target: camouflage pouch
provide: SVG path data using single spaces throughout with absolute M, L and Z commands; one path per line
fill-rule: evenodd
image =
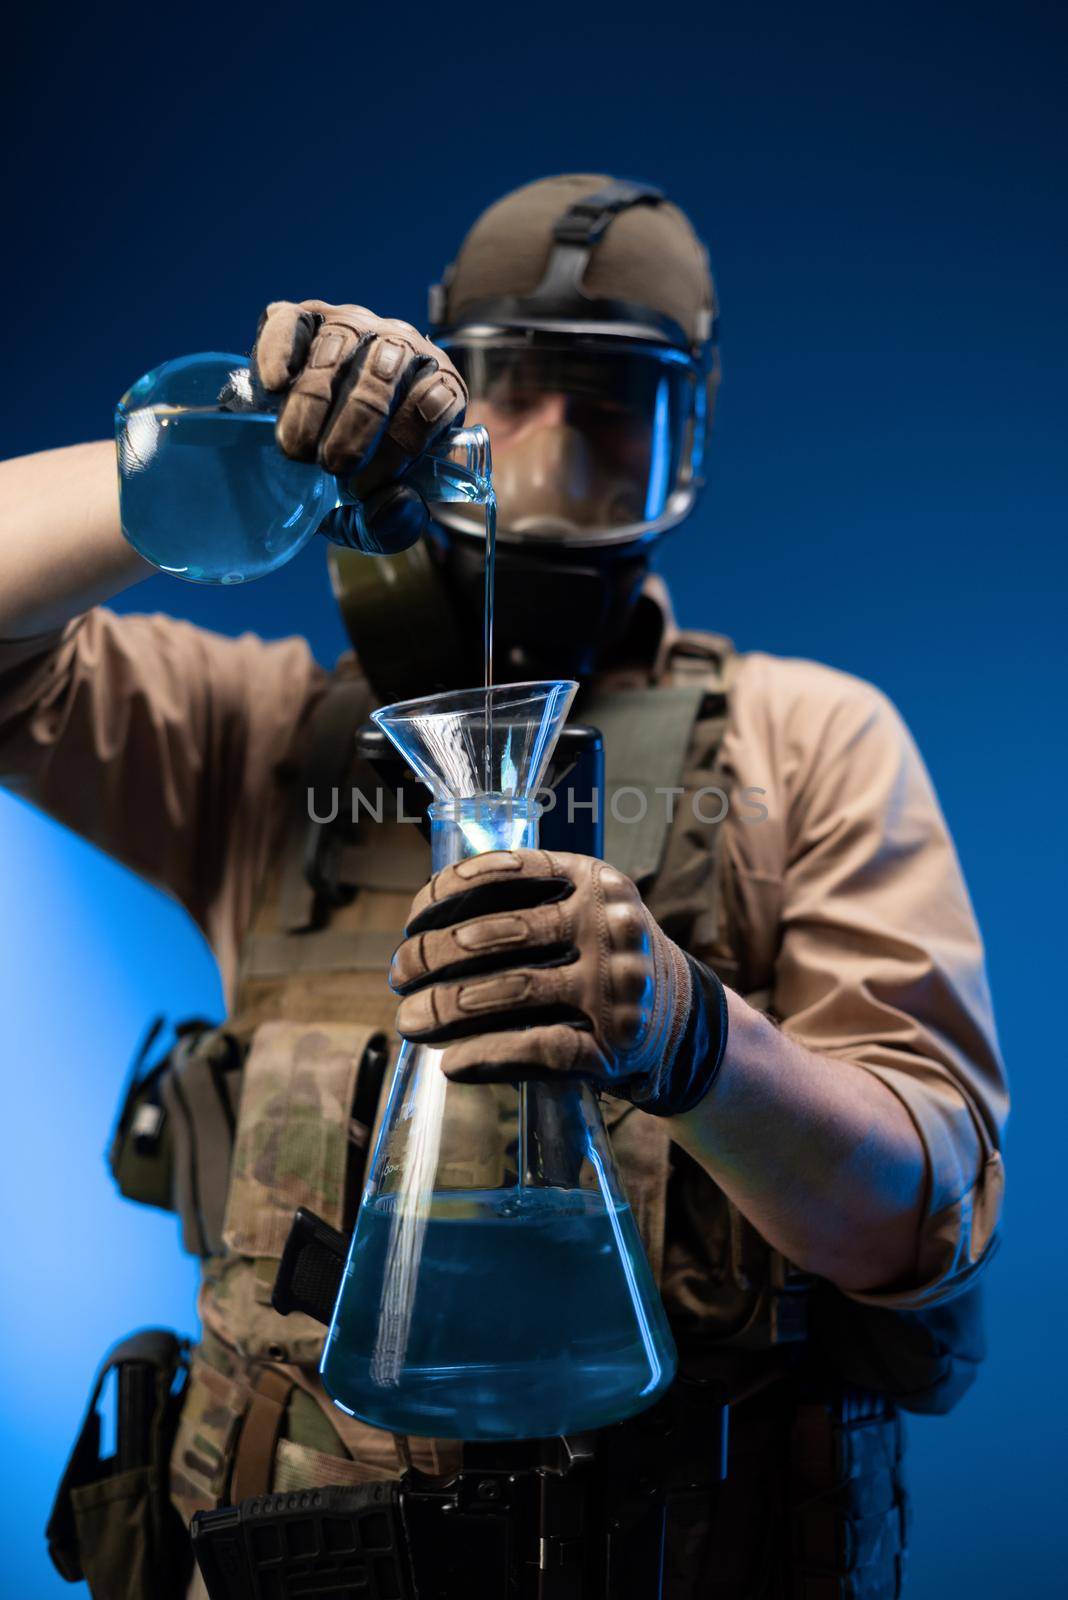
M 213 1509 L 225 1501 L 239 1428 L 251 1397 L 247 1383 L 227 1377 L 194 1353 L 190 1377 L 170 1460 L 170 1489 L 172 1502 L 187 1527 L 196 1511 Z
M 377 1034 L 372 1026 L 337 1023 L 313 1025 L 280 1021 L 262 1024 L 254 1036 L 246 1062 L 223 1234 L 227 1250 L 246 1257 L 280 1259 L 297 1207 L 309 1208 L 335 1228 L 345 1224 L 346 1176 L 353 1142 L 366 1143 L 367 1132 L 351 1128 L 358 1075 L 363 1054 Z
M 341 1023 L 317 1024 L 271 1021 L 257 1028 L 246 1059 L 222 1238 L 225 1251 L 206 1262 L 199 1308 L 204 1324 L 245 1358 L 306 1365 L 318 1360 L 324 1329 L 299 1312 L 283 1319 L 270 1308 L 270 1293 L 296 1208 L 307 1207 L 337 1229 L 350 1227 L 353 1198 L 371 1134 L 369 1123 L 355 1116 L 361 1068 L 382 1043 L 381 1029 L 368 1025 Z

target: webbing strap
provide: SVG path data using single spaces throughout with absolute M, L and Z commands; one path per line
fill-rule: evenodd
M 242 975 L 245 980 L 282 978 L 296 973 L 351 971 L 387 972 L 398 941 L 396 934 L 378 930 L 336 931 L 328 928 L 319 932 L 302 935 L 263 932 L 249 935 L 242 949 Z
M 413 894 L 425 884 L 429 870 L 429 853 L 427 849 L 416 850 L 387 846 L 376 841 L 372 843 L 347 845 L 341 853 L 341 880 L 345 885 L 360 889 L 374 889 L 392 892 L 409 892 Z
M 236 1092 L 236 1076 L 216 1069 L 209 1054 L 210 1045 L 200 1050 L 201 1036 L 190 1034 L 181 1039 L 171 1055 L 171 1067 L 160 1080 L 160 1098 L 169 1118 L 174 1148 L 174 1207 L 181 1220 L 184 1249 L 192 1255 L 211 1256 L 222 1249 L 221 1234 L 229 1184 L 236 1107 L 231 1097 Z
M 330 790 L 343 782 L 351 766 L 354 752 L 352 741 L 357 730 L 367 718 L 372 702 L 369 686 L 363 678 L 339 677 L 330 683 L 314 714 L 309 732 L 307 762 L 302 775 L 304 786 L 314 791 L 316 812 L 321 815 L 329 804 Z
M 293 1380 L 273 1369 L 264 1369 L 254 1379 L 251 1403 L 242 1425 L 236 1452 L 231 1491 L 231 1503 L 237 1505 L 247 1498 L 267 1493 L 270 1489 L 275 1453 L 287 1402 L 294 1387 Z
M 280 873 L 278 901 L 278 918 L 279 926 L 296 934 L 314 929 L 321 920 L 316 896 L 305 874 L 305 861 L 310 823 L 305 806 L 306 789 L 302 787 L 293 807 L 293 816 L 283 848 L 283 858 Z
M 340 792 L 345 783 L 354 779 L 354 740 L 357 730 L 366 719 L 372 703 L 370 688 L 363 678 L 342 677 L 332 681 L 313 716 L 308 735 L 308 753 L 297 798 L 296 840 L 299 846 L 288 860 L 282 887 L 281 910 L 285 927 L 296 930 L 319 924 L 324 911 L 323 901 L 338 902 L 337 863 L 341 837 L 331 826 L 314 823 L 313 818 L 333 815 L 335 798 L 343 814 L 349 799 Z
M 553 238 L 559 243 L 581 246 L 588 250 L 599 241 L 616 215 L 638 204 L 660 205 L 664 199 L 663 192 L 649 185 L 622 180 L 617 180 L 571 204 L 554 225 Z
M 273 1493 L 284 1493 L 338 1485 L 361 1484 L 382 1479 L 382 1468 L 295 1443 L 287 1439 L 279 1439 L 271 1486 Z
M 592 694 L 582 707 L 583 718 L 601 730 L 605 746 L 606 794 L 603 798 L 605 826 L 605 859 L 640 885 L 654 877 L 661 863 L 671 823 L 670 789 L 678 787 L 697 718 L 709 687 L 697 681 L 674 687 L 644 687 Z

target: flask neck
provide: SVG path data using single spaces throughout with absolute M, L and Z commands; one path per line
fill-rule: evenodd
M 538 840 L 538 820 L 542 807 L 533 798 L 496 795 L 481 795 L 465 799 L 437 801 L 430 807 L 432 867 L 434 872 L 461 860 L 490 851 L 537 847 Z

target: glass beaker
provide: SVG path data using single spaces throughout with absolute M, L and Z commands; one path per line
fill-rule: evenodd
M 593 1429 L 641 1410 L 663 1393 L 675 1371 L 675 1346 L 618 1174 L 596 1097 L 585 1083 L 469 1085 L 448 1082 L 440 1068 L 441 1049 L 405 1043 L 399 1056 L 369 1167 L 348 1262 L 321 1364 L 324 1387 L 342 1409 L 374 1425 L 399 1433 L 481 1440 L 545 1437 Z M 542 683 L 463 691 L 386 708 L 374 717 L 436 797 L 431 808 L 433 870 L 483 851 L 537 845 L 538 804 L 534 797 L 576 688 L 573 683 Z
M 266 392 L 255 383 L 244 356 L 210 352 L 181 357 L 157 367 L 134 384 L 117 404 L 115 416 L 121 524 L 126 539 L 143 557 L 166 573 L 200 584 L 234 584 L 266 575 L 290 560 L 309 541 L 331 509 L 351 507 L 352 543 L 374 552 L 356 500 L 322 466 L 290 460 L 277 446 L 274 431 L 282 396 Z M 461 501 L 484 504 L 491 493 L 489 439 L 483 427 L 448 429 L 431 448 L 411 464 L 404 476 L 428 501 Z

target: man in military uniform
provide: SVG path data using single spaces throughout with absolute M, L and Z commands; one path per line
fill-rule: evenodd
M 664 587 L 647 571 L 650 545 L 693 509 L 716 388 L 715 300 L 704 251 L 681 212 L 653 190 L 575 174 L 518 189 L 478 219 L 432 301 L 433 340 L 357 305 L 275 302 L 262 316 L 254 356 L 260 382 L 279 397 L 278 446 L 350 479 L 382 559 L 353 550 L 343 510 L 328 528 L 335 586 L 358 653 L 331 679 L 301 642 L 219 637 L 166 616 L 115 616 L 100 603 L 151 571 L 121 538 L 111 444 L 80 445 L 5 464 L 0 572 L 0 775 L 9 786 L 179 898 L 213 945 L 232 1007 L 226 1033 L 246 1054 L 228 1186 L 185 1230 L 203 1259 L 202 1337 L 171 1458 L 173 1498 L 185 1515 L 262 1489 L 370 1481 L 415 1465 L 444 1472 L 456 1457 L 448 1442 L 392 1439 L 331 1408 L 315 1375 L 323 1330 L 305 1316 L 280 1317 L 268 1304 L 289 1213 L 304 1201 L 341 1227 L 375 1110 L 361 1105 L 351 1066 L 378 1028 L 445 1045 L 444 1071 L 468 1082 L 577 1073 L 605 1092 L 612 1138 L 686 1366 L 729 1374 L 735 1405 L 726 1483 L 682 1561 L 695 1595 L 899 1593 L 904 1535 L 895 1405 L 930 1410 L 952 1405 L 978 1360 L 974 1284 L 994 1246 L 1003 1178 L 998 1147 L 1007 1104 L 977 931 L 949 836 L 918 754 L 893 707 L 870 685 L 810 662 L 735 655 L 726 639 L 677 630 Z M 346 845 L 345 893 L 331 897 L 292 869 L 308 824 L 303 777 L 311 750 L 332 747 L 345 774 L 353 724 L 375 701 L 478 680 L 480 529 L 462 507 L 427 509 L 401 473 L 463 410 L 491 430 L 500 514 L 497 677 L 578 676 L 583 718 L 604 728 L 610 780 L 673 798 L 662 828 L 609 826 L 605 863 L 565 852 L 506 852 L 447 869 L 412 899 L 426 868 L 419 835 L 398 818 L 363 823 Z M 254 1157 L 266 1128 L 282 1146 L 295 1088 L 320 1106 L 330 1160 L 292 1180 Z M 338 683 L 349 686 L 348 717 L 330 722 Z

